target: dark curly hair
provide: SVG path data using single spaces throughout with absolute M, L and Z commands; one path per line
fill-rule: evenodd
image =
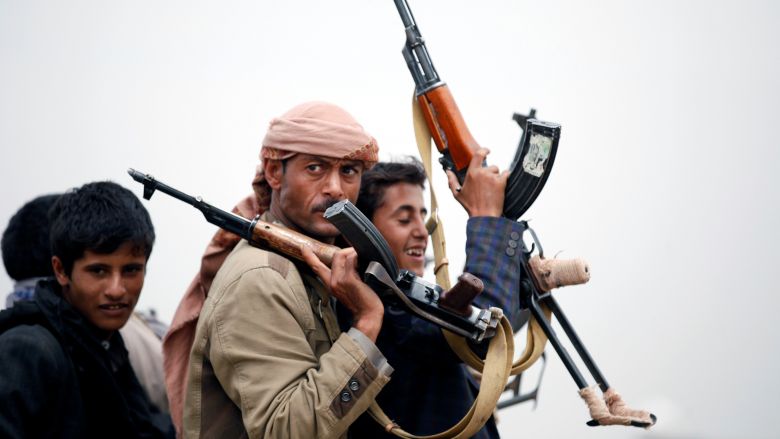
M 367 218 L 372 219 L 376 209 L 382 205 L 385 191 L 387 187 L 400 183 L 409 183 L 414 185 L 418 185 L 423 188 L 426 180 L 426 176 L 424 168 L 421 162 L 417 159 L 410 156 L 406 162 L 379 162 L 369 170 L 363 173 L 361 181 L 361 187 L 356 205 Z
M 2 236 L 2 257 L 5 268 L 9 276 L 16 281 L 37 277 L 53 276 L 51 258 L 49 232 L 50 226 L 49 211 L 61 194 L 51 194 L 37 197 L 23 205 L 11 218 Z
M 86 249 L 101 254 L 111 253 L 127 241 L 134 245 L 134 250 L 145 253 L 147 260 L 151 253 L 155 238 L 154 228 L 148 213 L 137 197 L 129 190 L 113 182 L 93 182 L 72 190 L 62 195 L 51 210 L 51 253 L 61 259 L 66 274 L 70 275 L 75 261 L 83 256 Z

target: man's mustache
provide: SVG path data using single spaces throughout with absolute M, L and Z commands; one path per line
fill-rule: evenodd
M 321 202 L 314 205 L 312 209 L 312 212 L 324 212 L 330 207 L 340 201 L 342 201 L 334 198 L 327 198 Z

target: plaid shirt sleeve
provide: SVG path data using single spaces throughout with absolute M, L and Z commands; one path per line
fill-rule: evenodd
M 519 297 L 519 289 L 521 272 L 520 267 L 520 241 L 522 234 L 522 229 L 519 223 L 500 217 L 473 217 L 468 220 L 467 227 L 466 262 L 464 271 L 471 273 L 481 279 L 485 287 L 483 291 L 473 302 L 476 307 L 487 308 L 493 306 L 501 308 L 514 327 L 520 310 Z

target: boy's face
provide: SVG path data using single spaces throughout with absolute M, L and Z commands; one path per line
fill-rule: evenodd
M 136 248 L 127 241 L 110 254 L 101 254 L 86 250 L 81 258 L 75 261 L 70 276 L 65 273 L 62 263 L 57 256 L 52 257 L 54 271 L 58 282 L 62 287 L 64 299 L 89 321 L 100 330 L 111 333 L 123 327 L 130 317 L 137 302 L 144 282 L 146 258 L 142 250 Z
M 427 213 L 424 202 L 422 188 L 418 185 L 407 183 L 399 183 L 387 187 L 384 192 L 381 205 L 376 208 L 373 215 L 372 221 L 388 243 L 400 268 L 406 269 L 419 276 L 423 276 L 425 261 L 424 256 L 428 240 L 428 236 L 425 227 L 425 217 Z

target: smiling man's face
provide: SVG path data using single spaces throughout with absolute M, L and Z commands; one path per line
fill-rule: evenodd
M 86 249 L 82 258 L 75 260 L 70 275 L 66 274 L 62 264 L 57 256 L 53 257 L 53 266 L 57 280 L 61 286 L 64 299 L 92 324 L 109 335 L 123 327 L 132 314 L 141 292 L 143 286 L 147 259 L 144 253 L 130 242 L 125 242 L 113 252 L 104 255 Z
M 428 240 L 428 236 L 425 227 L 425 217 L 427 213 L 424 202 L 422 186 L 405 182 L 391 185 L 384 190 L 381 203 L 374 212 L 372 221 L 388 243 L 395 257 L 399 267 L 410 271 L 419 276 L 423 276 L 425 261 L 424 256 Z

